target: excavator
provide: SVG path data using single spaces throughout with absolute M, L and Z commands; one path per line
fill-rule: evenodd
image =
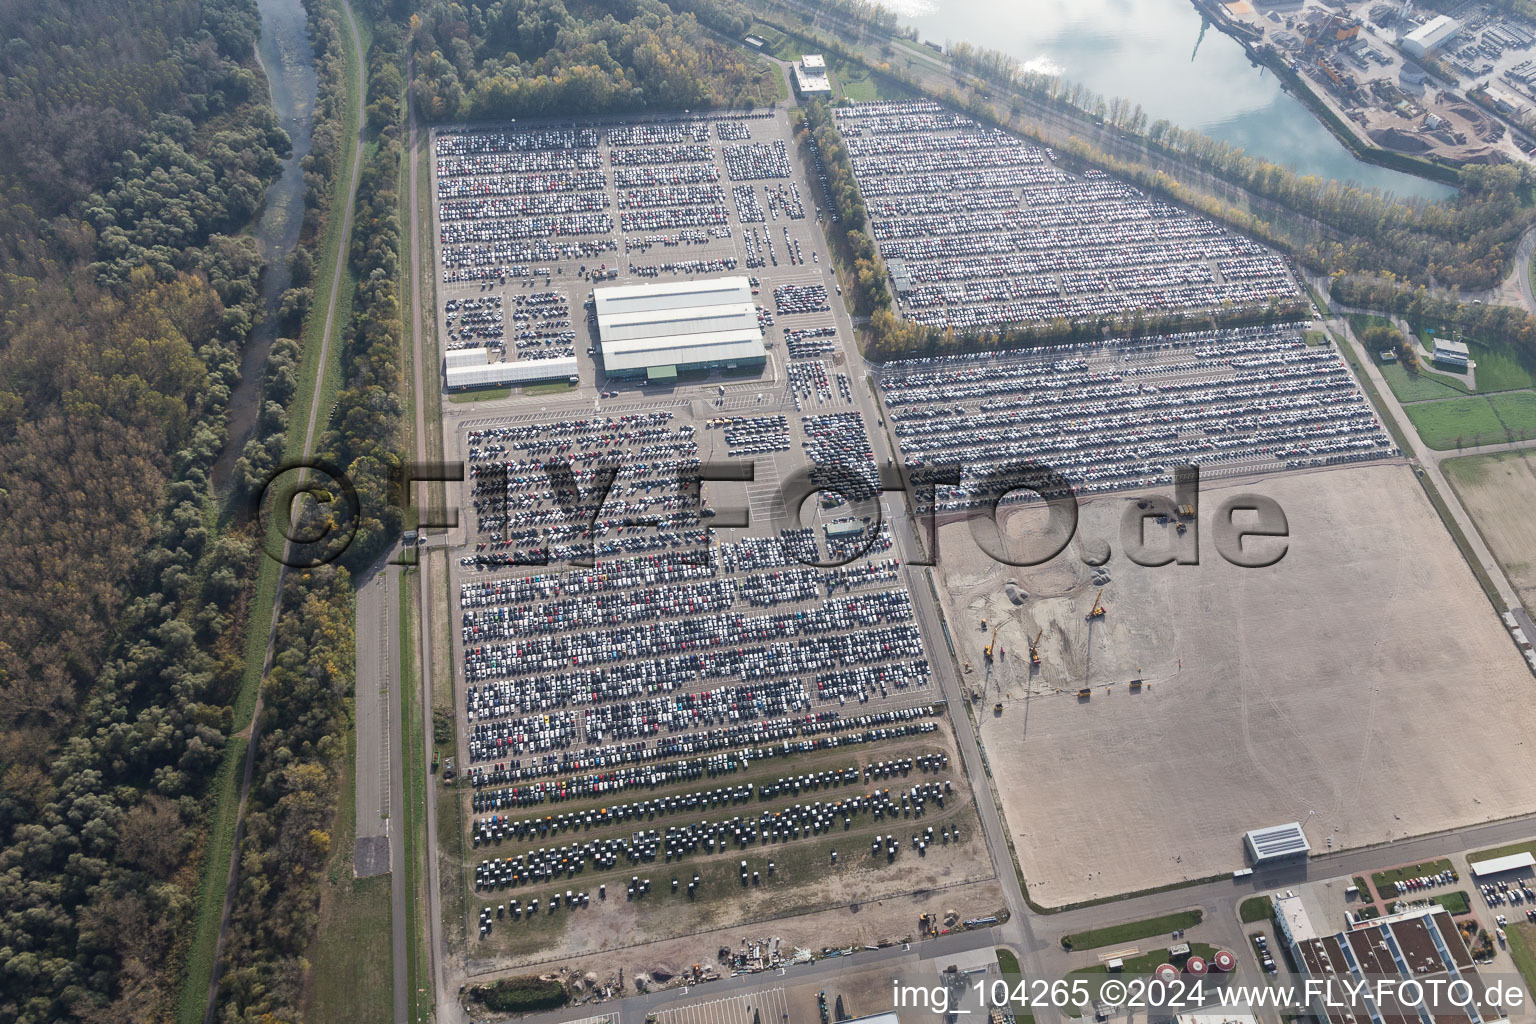
M 1039 644 L 1043 634 L 1043 627 L 1034 639 L 1030 642 L 1029 647 L 1031 664 L 1037 666 L 1041 664 L 1041 658 L 1039 652 Z
M 1000 625 L 994 629 L 992 635 L 988 643 L 984 649 L 984 656 L 989 663 L 994 658 L 994 648 L 996 641 L 997 634 L 1000 628 Z
M 1090 620 L 1106 616 L 1106 610 L 1101 601 L 1104 588 L 1101 588 L 1096 596 L 1092 610 L 1088 613 L 1087 618 Z

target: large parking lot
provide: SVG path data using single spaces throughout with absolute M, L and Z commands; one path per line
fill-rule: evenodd
M 463 848 L 451 852 L 463 876 L 468 954 L 476 964 L 539 962 L 800 912 L 832 912 L 920 890 L 971 906 L 991 876 L 965 777 L 890 534 L 869 528 L 851 502 L 813 494 L 792 531 L 782 485 L 809 465 L 840 465 L 847 473 L 815 481 L 867 493 L 876 473 L 871 396 L 861 377 L 819 226 L 815 181 L 793 154 L 787 116 L 675 118 L 438 133 L 436 156 L 445 347 L 498 347 L 511 359 L 575 353 L 582 381 L 570 394 L 513 394 L 449 408 L 448 455 L 466 462 L 451 590 Z M 595 284 L 749 273 L 769 347 L 769 365 L 760 375 L 696 374 L 662 387 L 605 379 L 583 308 Z M 908 902 L 887 899 L 888 911 L 866 906 L 848 934 L 902 936 L 916 924 Z M 750 481 L 701 483 L 699 464 L 728 460 L 753 466 Z M 730 510 L 748 515 L 747 526 L 727 525 Z
M 1095 171 L 1076 177 L 1057 168 L 1052 153 L 928 101 L 858 104 L 836 112 L 881 254 L 898 282 L 898 304 L 905 317 L 923 324 L 968 329 L 1019 322 L 1112 315 L 1137 310 L 1184 311 L 1264 305 L 1273 296 L 1294 296 L 1297 290 L 1282 259 L 1258 244 Z
M 1098 346 L 1062 346 L 1016 354 L 929 358 L 888 363 L 880 371 L 880 389 L 889 422 L 908 466 L 920 477 L 925 468 L 958 464 L 965 467 L 961 487 L 938 492 L 939 511 L 971 509 L 998 497 L 981 481 L 993 470 L 1028 459 L 1062 473 L 1082 495 L 1171 481 L 1175 465 L 1197 463 L 1206 479 L 1378 459 L 1399 454 L 1347 368 L 1332 347 L 1306 345 L 1298 328 L 1277 327 L 1211 331 L 1119 341 Z M 1026 492 L 1015 492 L 1007 502 L 1033 498 Z
M 583 387 L 622 387 L 601 375 L 586 303 L 594 286 L 741 273 L 753 276 L 771 355 L 764 377 L 781 384 L 787 359 L 832 355 L 837 330 L 826 297 L 830 285 L 819 227 L 819 195 L 791 157 L 794 143 L 786 111 L 781 110 L 437 130 L 434 137 L 440 335 L 446 349 L 489 347 L 492 361 L 576 356 Z M 813 392 L 825 371 L 809 368 L 795 373 L 799 390 Z

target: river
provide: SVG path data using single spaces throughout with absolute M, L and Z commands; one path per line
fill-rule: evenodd
M 262 280 L 262 315 L 242 355 L 241 380 L 231 397 L 229 408 L 229 439 L 211 474 L 214 486 L 223 489 L 257 419 L 265 360 L 277 335 L 279 302 L 292 281 L 285 259 L 298 243 L 304 212 L 304 183 L 300 164 L 311 145 L 311 118 L 317 95 L 317 76 L 312 52 L 306 31 L 306 16 L 301 0 L 257 0 L 262 24 L 257 54 L 269 84 L 272 103 L 279 120 L 292 140 L 292 155 L 283 163 L 280 176 L 268 189 L 262 211 L 252 231 L 266 266 Z
M 1121 96 L 1141 105 L 1151 119 L 1165 118 L 1178 126 L 1194 129 L 1305 174 L 1352 181 L 1403 196 L 1442 198 L 1453 190 L 1418 177 L 1358 161 L 1298 99 L 1283 90 L 1273 73 L 1252 63 L 1240 43 L 1209 24 L 1188 0 L 1028 0 L 1024 3 L 999 5 L 991 0 L 895 0 L 889 4 L 926 39 L 941 43 L 964 41 L 1011 54 L 1032 70 L 1060 75 L 1105 96 Z

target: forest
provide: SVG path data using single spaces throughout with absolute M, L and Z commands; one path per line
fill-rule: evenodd
M 244 230 L 291 143 L 273 117 L 253 49 L 260 20 L 251 0 L 151 0 L 131 6 L 100 1 L 13 3 L 0 4 L 0 105 L 0 298 L 6 311 L 0 332 L 0 510 L 14 553 L 0 568 L 0 985 L 0 1022 L 165 1020 L 179 976 L 207 810 L 207 783 L 222 754 L 241 671 L 253 547 L 247 535 L 224 527 L 208 474 L 226 442 L 226 408 L 257 308 L 261 258 Z
M 432 122 L 763 104 L 775 94 L 777 70 L 739 47 L 719 40 L 710 30 L 734 41 L 746 31 L 751 19 L 739 5 L 708 0 L 675 0 L 671 7 L 654 0 L 427 0 L 411 20 L 411 45 L 418 61 L 411 94 L 419 112 Z
M 375 6 L 373 42 L 368 54 L 364 119 L 372 142 L 361 169 L 350 245 L 345 254 L 357 283 L 351 302 L 352 316 L 340 339 L 343 385 L 316 444 L 319 460 L 342 468 L 360 491 L 357 521 L 334 520 L 325 534 L 350 539 L 344 551 L 315 551 L 315 559 L 339 557 L 307 572 L 290 572 L 283 592 L 273 666 L 262 686 L 263 717 L 240 853 L 240 879 L 223 958 L 218 998 L 221 1020 L 300 1020 L 305 959 L 319 916 L 319 879 L 329 854 L 353 691 L 355 643 L 352 578 L 371 566 L 400 533 L 399 495 L 389 493 L 387 481 L 398 478 L 403 421 L 400 231 L 398 181 L 402 151 L 404 28 Z M 339 53 L 342 32 L 334 3 L 310 3 L 311 32 L 318 54 Z M 327 97 L 342 93 L 344 68 L 327 62 L 320 89 Z

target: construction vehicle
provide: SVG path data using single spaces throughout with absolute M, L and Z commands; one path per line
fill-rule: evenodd
M 1041 660 L 1039 652 L 1039 645 L 1040 641 L 1043 636 L 1043 627 L 1029 644 L 1030 656 L 1031 664 L 1037 666 L 1041 664 Z
M 986 660 L 991 661 L 994 656 L 994 647 L 998 631 L 1000 626 L 993 630 L 992 636 L 984 649 L 984 656 Z
M 999 701 L 995 703 L 994 708 L 994 714 L 1000 716 L 1003 712 L 1003 703 Z
M 1091 687 L 1082 687 L 1077 692 L 1077 697 L 1081 700 L 1087 700 L 1091 698 Z
M 1129 681 L 1128 688 L 1130 692 L 1139 692 L 1142 688 L 1143 680 L 1139 678 Z
M 1095 598 L 1093 607 L 1086 617 L 1090 620 L 1104 617 L 1107 612 L 1101 601 L 1104 588 L 1100 588 Z

